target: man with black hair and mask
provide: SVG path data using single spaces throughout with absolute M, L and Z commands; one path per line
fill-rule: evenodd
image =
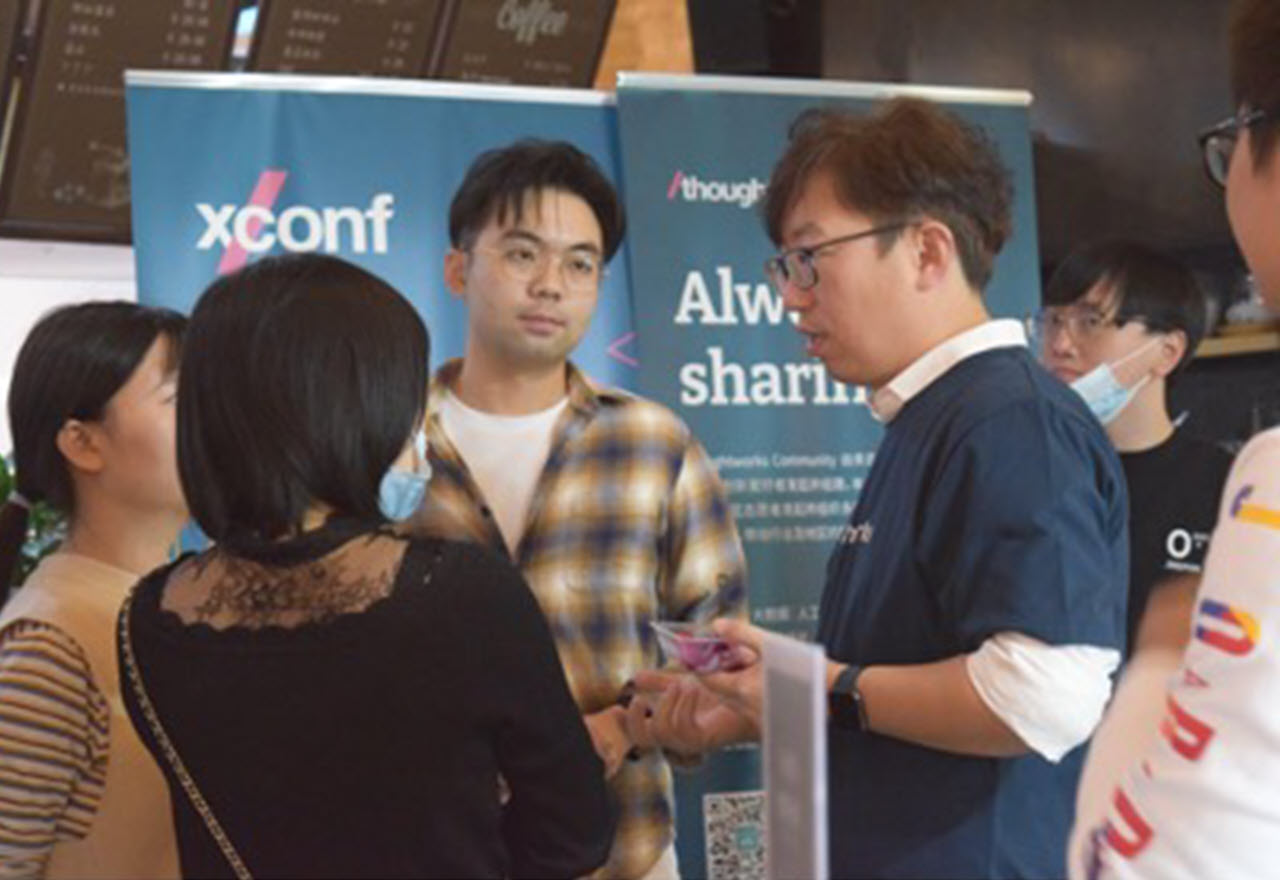
M 1079 392 L 1104 426 L 1121 459 L 1130 497 L 1130 571 L 1126 645 L 1132 650 L 1143 612 L 1156 584 L 1180 575 L 1200 572 L 1217 515 L 1218 500 L 1232 460 L 1224 449 L 1193 435 L 1196 425 L 1175 424 L 1168 411 L 1167 386 L 1190 361 L 1206 329 L 1206 298 L 1189 270 L 1173 258 L 1133 241 L 1106 241 L 1081 247 L 1066 258 L 1049 281 L 1036 323 L 1043 361 L 1049 369 Z M 1194 584 L 1182 578 L 1169 588 L 1194 591 Z

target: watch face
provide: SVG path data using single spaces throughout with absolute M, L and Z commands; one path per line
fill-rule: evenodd
M 857 701 L 853 694 L 847 691 L 840 691 L 834 690 L 828 693 L 828 709 L 831 723 L 835 726 L 842 729 L 857 730 L 861 728 Z
M 861 698 L 856 686 L 861 667 L 848 665 L 837 677 L 828 696 L 828 709 L 831 722 L 841 729 L 861 730 L 864 726 L 862 721 Z

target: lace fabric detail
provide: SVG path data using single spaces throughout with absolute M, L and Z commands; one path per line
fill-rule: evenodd
M 291 564 L 275 564 L 242 557 L 216 547 L 182 563 L 172 572 L 161 597 L 161 610 L 175 615 L 186 625 L 204 624 L 218 631 L 232 628 L 261 629 L 266 627 L 293 628 L 309 624 L 326 624 L 341 616 L 363 612 L 374 603 L 390 595 L 409 543 L 404 539 L 377 532 L 349 540 L 320 557 Z

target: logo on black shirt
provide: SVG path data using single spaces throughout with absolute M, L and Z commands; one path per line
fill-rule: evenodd
M 1210 538 L 1210 534 L 1193 530 L 1183 527 L 1176 527 L 1168 531 L 1165 542 L 1165 551 L 1167 555 L 1164 565 L 1164 570 L 1188 573 L 1197 573 L 1201 571 L 1204 557 Z

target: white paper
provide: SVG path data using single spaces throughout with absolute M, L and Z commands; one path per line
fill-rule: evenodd
M 764 645 L 764 777 L 766 792 L 767 876 L 773 880 L 792 880 L 800 877 L 824 880 L 828 877 L 827 796 L 827 699 L 825 681 L 826 658 L 820 646 L 769 633 Z

